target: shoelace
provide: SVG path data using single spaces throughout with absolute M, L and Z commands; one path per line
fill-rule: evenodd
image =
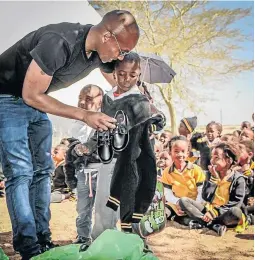
M 98 146 L 110 145 L 110 136 L 106 134 L 108 132 L 103 132 L 102 135 L 99 135 L 99 139 Z

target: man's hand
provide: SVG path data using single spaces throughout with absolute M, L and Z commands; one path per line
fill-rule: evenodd
M 116 124 L 116 119 L 110 117 L 100 112 L 86 111 L 84 111 L 85 114 L 82 121 L 84 122 L 91 127 L 97 130 L 102 131 L 107 131 L 109 128 L 112 129 L 116 128 L 115 122 Z
M 64 104 L 52 97 L 45 94 L 48 89 L 52 79 L 53 78 L 42 71 L 42 70 L 34 60 L 32 60 L 26 73 L 23 86 L 22 92 L 22 96 L 25 103 L 30 106 L 43 112 L 63 117 L 79 120 L 84 122 L 88 125 L 97 130 L 101 131 L 115 128 L 115 124 L 116 120 L 104 114 L 99 112 L 95 112 L 87 111 L 83 109 L 71 106 Z
M 214 219 L 210 212 L 206 212 L 205 214 L 201 219 L 206 222 L 207 222 L 207 223 L 212 221 Z

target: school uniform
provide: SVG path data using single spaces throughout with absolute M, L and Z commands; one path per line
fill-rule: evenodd
M 205 180 L 205 175 L 202 169 L 198 166 L 189 162 L 188 161 L 185 168 L 182 172 L 178 171 L 174 165 L 165 169 L 161 180 L 164 186 L 164 190 L 166 201 L 166 207 L 170 207 L 178 215 L 177 209 L 176 208 L 176 204 L 179 199 L 183 197 L 187 197 L 200 202 L 202 201 L 202 187 Z

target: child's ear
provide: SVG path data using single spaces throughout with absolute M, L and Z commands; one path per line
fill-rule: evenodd
M 254 153 L 253 152 L 249 152 L 248 155 L 251 159 L 254 155 Z

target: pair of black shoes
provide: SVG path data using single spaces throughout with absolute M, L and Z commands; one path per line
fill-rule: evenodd
M 114 154 L 114 152 L 120 152 L 124 150 L 127 146 L 129 141 L 128 122 L 128 118 L 126 114 L 121 110 L 118 110 L 115 115 L 114 117 L 116 120 L 116 128 L 112 130 L 109 130 L 101 132 L 97 131 L 97 147 L 98 155 L 102 163 L 107 164 L 111 162 L 113 158 Z
M 46 241 L 48 242 L 45 242 L 39 245 L 42 247 L 36 252 L 32 254 L 26 254 L 22 256 L 22 260 L 29 260 L 34 257 L 44 253 L 45 252 L 49 250 L 55 248 L 53 247 L 57 247 L 60 245 L 54 244 L 50 241 Z

